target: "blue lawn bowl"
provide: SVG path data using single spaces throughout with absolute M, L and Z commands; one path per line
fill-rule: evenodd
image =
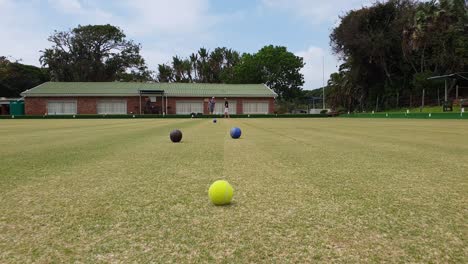
M 217 123 L 217 119 L 213 119 L 213 123 Z
M 242 133 L 240 128 L 236 127 L 235 127 L 231 129 L 230 134 L 233 139 L 237 139 L 240 138 L 241 134 Z

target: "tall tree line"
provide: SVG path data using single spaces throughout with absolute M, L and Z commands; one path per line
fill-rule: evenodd
M 205 48 L 200 48 L 196 53 L 192 53 L 188 58 L 182 58 L 178 56 L 173 56 L 171 64 L 158 64 L 158 74 L 157 78 L 159 82 L 185 82 L 214 83 L 225 83 L 232 79 L 234 74 L 233 69 L 240 61 L 240 56 L 239 52 L 223 47 L 219 47 L 210 52 Z
M 178 56 L 174 56 L 171 63 L 158 65 L 158 74 L 157 78 L 159 82 L 185 82 L 208 83 L 222 83 L 241 84 L 245 83 L 254 84 L 261 83 L 265 84 L 276 92 L 281 100 L 292 100 L 301 95 L 302 87 L 304 83 L 304 79 L 300 71 L 305 65 L 302 58 L 295 55 L 288 51 L 286 47 L 269 45 L 262 48 L 257 52 L 252 54 L 248 53 L 241 54 L 234 50 L 223 47 L 216 48 L 211 52 L 204 48 L 200 48 L 197 53 L 193 53 L 187 58 L 182 58 Z
M 23 64 L 16 60 L 7 58 L 6 56 L 0 56 L 0 97 L 20 97 L 20 93 L 26 90 L 36 86 L 40 84 L 50 80 L 49 75 L 47 69 L 36 67 L 31 65 L 27 65 Z
M 424 2 L 408 0 L 391 0 L 386 2 L 378 2 L 371 6 L 351 11 L 342 17 L 341 23 L 332 32 L 330 36 L 332 49 L 344 62 L 337 73 L 331 75 L 328 84 L 328 100 L 333 107 L 343 107 L 351 111 L 373 109 L 377 106 L 381 108 L 398 107 L 402 105 L 402 97 L 407 100 L 406 104 L 414 104 L 415 98 L 419 98 L 423 88 L 433 99 L 437 98 L 437 88 L 441 83 L 428 81 L 427 77 L 457 72 L 468 72 L 468 9 L 464 0 L 445 0 Z

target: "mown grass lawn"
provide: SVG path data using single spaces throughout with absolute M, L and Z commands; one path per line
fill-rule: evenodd
M 467 263 L 468 257 L 468 121 L 457 121 L 337 119 L 242 119 L 220 120 L 215 125 L 208 119 L 180 120 L 0 120 L 0 263 L 51 262 L 174 262 L 284 263 L 291 262 L 408 262 Z M 227 179 L 235 189 L 234 201 L 231 206 L 219 207 L 210 204 L 207 193 L 210 183 L 218 179 Z M 174 128 L 180 128 L 184 134 L 182 144 L 172 144 L 167 134 Z M 230 140 L 229 129 L 234 126 L 242 127 L 243 134 L 240 140 Z

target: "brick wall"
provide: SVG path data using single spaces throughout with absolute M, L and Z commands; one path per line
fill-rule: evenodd
M 78 98 L 77 101 L 77 112 L 80 114 L 96 114 L 97 112 L 97 98 Z
M 3 104 L 1 105 L 0 106 L 0 115 L 8 115 L 9 113 L 9 106 Z
M 139 97 L 25 97 L 25 111 L 26 115 L 42 115 L 47 113 L 47 101 L 77 101 L 77 110 L 78 114 L 97 114 L 97 102 L 100 100 L 127 100 L 127 113 L 140 114 L 140 104 Z M 204 114 L 208 114 L 208 98 L 181 97 L 167 98 L 167 114 L 176 114 L 176 101 L 196 101 L 203 102 Z M 269 101 L 269 114 L 274 112 L 274 98 L 245 98 L 233 97 L 228 100 L 236 101 L 237 113 L 242 115 L 243 111 L 242 108 L 243 102 L 260 102 Z M 162 102 L 160 97 L 158 95 L 156 103 L 152 103 L 156 109 L 160 112 L 161 106 L 165 105 L 166 102 Z M 146 101 L 148 97 L 141 97 L 142 114 L 144 111 Z M 224 99 L 217 98 L 217 103 L 224 104 Z
M 47 108 L 46 104 L 47 100 L 45 98 L 39 97 L 31 98 L 33 97 L 26 97 L 25 100 L 25 114 L 28 115 L 42 115 L 46 113 L 47 112 Z

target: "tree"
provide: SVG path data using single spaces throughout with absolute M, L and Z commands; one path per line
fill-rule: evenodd
M 358 97 L 362 97 L 366 104 L 370 107 L 377 101 L 387 97 L 389 94 L 396 93 L 400 85 L 397 81 L 398 77 L 403 75 L 401 64 L 403 57 L 401 50 L 402 33 L 404 26 L 412 16 L 412 2 L 404 0 L 395 0 L 384 3 L 376 3 L 372 7 L 351 11 L 343 17 L 340 25 L 334 29 L 331 35 L 331 41 L 333 50 L 337 54 L 347 63 L 347 67 L 352 75 L 356 77 L 350 85 L 364 87 L 364 89 L 355 89 L 361 93 Z
M 231 49 L 224 49 L 224 55 L 223 53 L 224 58 L 222 70 L 220 74 L 220 78 L 221 82 L 229 83 L 234 77 L 235 72 L 234 67 L 240 63 L 241 62 L 241 58 L 240 53 L 236 51 Z
M 79 26 L 69 31 L 61 32 L 55 32 L 48 40 L 53 43 L 53 46 L 44 50 L 40 59 L 41 64 L 48 67 L 53 81 L 102 81 L 135 80 L 144 81 L 150 79 L 151 74 L 148 71 L 144 60 L 140 54 L 141 46 L 127 39 L 122 30 L 117 27 L 108 24 L 106 25 L 95 25 Z
M 158 76 L 157 78 L 159 82 L 164 82 L 168 83 L 169 82 L 173 82 L 174 80 L 173 72 L 172 68 L 168 65 L 164 64 L 159 64 L 158 67 Z
M 198 54 L 192 53 L 189 58 L 191 67 L 194 73 L 194 79 L 197 80 L 198 78 L 198 69 L 197 65 L 198 61 Z
M 46 69 L 42 69 L 34 66 L 29 65 L 25 65 L 18 62 L 12 62 L 5 57 L 0 56 L 0 97 L 20 97 L 20 93 L 28 89 L 32 88 L 45 82 L 49 81 L 49 77 Z
M 179 56 L 175 56 L 173 57 L 172 68 L 175 80 L 175 82 L 188 82 L 188 80 L 186 77 L 186 69 L 185 65 L 184 60 L 178 57 Z
M 377 106 L 386 108 L 393 107 L 401 107 L 401 95 L 407 98 L 407 105 L 412 106 L 415 97 L 421 96 L 421 90 L 429 91 L 434 103 L 438 95 L 432 83 L 427 81 L 428 77 L 467 70 L 468 56 L 468 10 L 463 0 L 451 0 L 429 1 L 422 2 L 410 0 L 391 0 L 384 2 L 378 2 L 371 6 L 351 11 L 341 18 L 341 22 L 332 32 L 330 36 L 333 51 L 346 63 L 346 71 L 338 73 L 348 81 L 344 82 L 334 82 L 335 102 L 347 107 L 345 98 L 349 98 L 348 90 L 354 92 L 351 108 L 359 104 L 362 109 L 373 109 Z
M 233 77 L 233 68 L 240 60 L 239 52 L 224 48 L 216 48 L 211 52 L 204 48 L 200 48 L 197 53 L 192 53 L 187 59 L 177 56 L 173 56 L 171 65 L 160 65 L 158 79 L 163 80 L 168 80 L 166 77 L 172 76 L 171 81 L 180 82 L 192 82 L 215 83 L 228 83 Z
M 209 67 L 207 62 L 208 60 L 209 54 L 206 48 L 200 48 L 198 52 L 199 57 L 199 61 L 197 64 L 197 71 L 199 75 L 199 82 L 203 83 L 207 83 L 209 78 L 207 77 L 210 75 L 209 72 Z
M 280 99 L 289 100 L 301 96 L 301 87 L 304 83 L 304 79 L 300 71 L 304 66 L 303 58 L 299 57 L 288 51 L 286 47 L 269 45 L 271 46 L 265 46 L 256 53 L 252 55 L 248 54 L 243 54 L 241 61 L 234 69 L 234 77 L 232 82 L 237 83 L 264 83 L 278 94 Z
M 118 81 L 123 82 L 145 82 L 154 81 L 154 72 L 152 71 L 147 70 L 141 71 L 137 71 L 132 69 L 128 72 L 124 72 L 118 75 Z

